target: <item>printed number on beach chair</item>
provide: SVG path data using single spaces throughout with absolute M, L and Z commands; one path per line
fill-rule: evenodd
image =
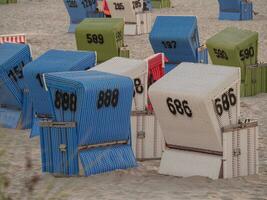
M 108 4 L 111 14 L 113 18 L 119 18 L 117 17 L 124 18 L 125 22 L 132 22 L 132 23 L 136 22 L 136 19 L 135 14 L 143 11 L 143 1 L 139 0 L 134 1 L 130 0 L 112 0 L 108 1 Z

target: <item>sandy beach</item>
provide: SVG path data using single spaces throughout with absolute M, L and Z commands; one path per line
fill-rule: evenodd
M 260 151 L 259 156 L 260 164 L 260 175 L 230 179 L 213 180 L 203 177 L 194 177 L 184 178 L 158 175 L 159 161 L 153 161 L 139 162 L 138 168 L 122 171 L 118 171 L 106 174 L 89 177 L 57 178 L 48 174 L 42 174 L 40 157 L 39 138 L 29 139 L 29 131 L 23 130 L 0 129 L 0 192 L 1 190 L 1 177 L 8 177 L 8 186 L 5 190 L 7 195 L 14 199 L 107 199 L 111 200 L 140 199 L 156 200 L 161 199 L 221 199 L 225 200 L 238 199 L 267 199 L 267 94 L 261 94 L 254 97 L 241 98 L 241 112 L 243 117 L 259 120 L 260 134 Z M 0 34 L 26 33 L 27 41 L 31 46 L 34 59 L 49 49 L 63 49 L 76 50 L 75 35 L 67 33 L 69 18 L 62 0 L 18 0 L 18 4 L 0 5 Z M 267 61 L 267 0 L 254 0 L 254 9 L 259 13 L 253 21 L 234 22 L 218 20 L 218 5 L 217 0 L 173 0 L 171 9 L 152 10 L 153 20 L 159 15 L 197 15 L 201 42 L 203 43 L 216 33 L 229 26 L 234 26 L 259 32 L 259 61 Z M 144 59 L 153 53 L 147 35 L 125 37 L 125 42 L 130 48 L 132 58 Z M 36 181 L 28 182 L 33 177 L 37 177 L 41 180 Z M 31 160 L 31 165 L 26 165 L 26 160 Z

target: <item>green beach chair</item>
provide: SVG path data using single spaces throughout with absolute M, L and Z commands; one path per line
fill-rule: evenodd
M 152 8 L 158 8 L 156 9 L 165 8 L 170 8 L 171 6 L 171 1 L 169 0 L 153 0 L 151 1 L 152 5 Z
M 76 38 L 77 48 L 79 50 L 97 51 L 97 62 L 100 63 L 105 61 L 113 57 L 118 56 L 125 57 L 129 57 L 129 51 L 124 45 L 124 22 L 122 18 L 96 18 L 92 19 L 85 19 L 77 26 L 75 34 Z
M 13 3 L 17 3 L 17 0 L 0 0 L 0 4 L 4 4 Z
M 0 0 L 0 4 L 7 4 L 8 2 L 8 0 Z
M 253 31 L 246 30 L 242 30 L 234 27 L 229 27 L 218 33 L 209 39 L 207 40 L 206 44 L 208 48 L 210 57 L 213 64 L 218 65 L 233 66 L 241 68 L 241 96 L 252 96 L 258 93 L 262 92 L 262 83 L 261 78 L 262 74 L 265 69 L 260 68 L 256 67 L 249 67 L 249 66 L 257 64 L 258 52 L 258 33 Z

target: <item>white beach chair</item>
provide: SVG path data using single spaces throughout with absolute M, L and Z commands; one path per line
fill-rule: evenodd
M 149 96 L 153 106 L 156 116 L 159 121 L 166 144 L 160 166 L 159 173 L 168 175 L 181 176 L 192 176 L 196 175 L 205 176 L 215 179 L 220 178 L 228 178 L 238 176 L 243 176 L 257 173 L 257 122 L 243 123 L 239 123 L 240 109 L 240 69 L 227 67 L 188 63 L 182 63 L 151 86 L 149 90 Z
M 148 64 L 147 60 L 138 60 L 119 57 L 115 57 L 107 61 L 96 66 L 89 70 L 93 70 L 127 76 L 133 80 L 135 88 L 135 92 L 132 105 L 131 130 L 131 139 L 133 151 L 137 159 L 141 160 L 161 158 L 162 150 L 164 146 L 163 139 L 159 125 L 158 121 L 152 113 L 148 113 L 146 110 L 148 98 L 147 94 L 148 82 Z
M 111 14 L 112 18 L 124 18 L 125 24 L 125 26 L 124 31 L 125 35 L 136 35 L 149 33 L 151 29 L 151 12 L 143 12 L 143 1 L 141 0 L 131 1 L 133 0 L 108 0 L 108 4 Z

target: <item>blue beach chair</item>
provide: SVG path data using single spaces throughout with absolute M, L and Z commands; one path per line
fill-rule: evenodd
M 168 60 L 165 73 L 171 70 L 181 62 L 208 63 L 208 53 L 207 48 L 200 46 L 198 29 L 197 24 L 197 18 L 194 16 L 158 16 L 155 21 L 154 25 L 150 34 L 149 39 L 152 47 L 155 53 L 164 53 Z
M 71 72 L 53 73 L 45 74 L 45 79 L 48 89 L 55 118 L 52 122 L 43 121 L 41 127 L 41 146 L 43 171 L 58 174 L 71 176 L 79 174 L 81 169 L 78 161 L 80 157 L 84 175 L 89 176 L 95 174 L 102 173 L 118 169 L 124 169 L 137 166 L 130 144 L 130 118 L 133 94 L 133 83 L 131 79 L 126 77 L 95 71 L 81 72 Z
M 49 102 L 49 98 L 45 83 L 43 80 L 43 73 L 56 72 L 70 71 L 87 70 L 96 65 L 96 52 L 78 51 L 50 50 L 45 53 L 32 62 L 27 65 L 23 71 L 25 76 L 30 95 L 33 101 L 34 116 L 34 121 L 31 133 L 31 136 L 39 135 L 39 123 L 40 119 L 47 118 L 53 118 L 52 112 L 52 108 Z
M 0 46 L 0 126 L 7 128 L 17 128 L 20 126 L 25 129 L 31 127 L 32 123 L 32 104 L 26 85 L 25 78 L 23 73 L 23 69 L 27 63 L 31 62 L 32 59 L 29 45 L 21 44 L 5 43 Z
M 97 11 L 97 0 L 64 0 L 64 4 L 65 4 L 67 10 L 70 17 L 70 24 L 68 32 L 72 33 L 75 32 L 76 27 L 83 19 L 87 18 L 91 18 L 104 17 L 104 14 Z
M 252 20 L 253 18 L 253 3 L 251 2 L 246 1 L 242 0 L 218 0 L 219 4 L 219 19 L 222 20 Z

